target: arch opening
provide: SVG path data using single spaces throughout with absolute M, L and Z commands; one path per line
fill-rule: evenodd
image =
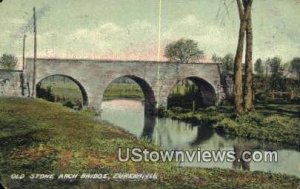
M 84 107 L 88 106 L 88 97 L 86 92 L 84 88 L 80 82 L 73 78 L 67 75 L 55 74 L 56 75 L 51 75 L 44 78 L 39 81 L 36 85 L 36 97 L 44 99 L 48 101 L 61 103 L 65 106 L 76 110 L 80 110 Z
M 148 83 L 143 79 L 136 76 L 130 75 L 124 75 L 113 80 L 106 88 L 103 95 L 103 100 L 127 99 L 143 101 L 145 113 L 150 115 L 155 113 L 155 108 L 156 102 L 153 90 L 152 89 Z
M 175 109 L 177 108 L 189 111 L 192 110 L 196 110 L 202 108 L 204 108 L 215 105 L 217 101 L 217 97 L 216 92 L 213 86 L 205 80 L 201 78 L 197 77 L 188 77 L 186 78 L 178 81 L 172 89 L 171 87 L 167 101 L 167 107 L 171 109 Z

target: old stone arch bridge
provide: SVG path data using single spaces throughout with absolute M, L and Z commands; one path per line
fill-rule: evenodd
M 222 99 L 223 91 L 220 82 L 220 73 L 218 64 L 212 63 L 195 63 L 183 64 L 164 62 L 142 61 L 122 61 L 100 60 L 57 59 L 37 59 L 36 64 L 36 85 L 44 79 L 50 76 L 60 75 L 68 77 L 76 83 L 79 87 L 83 96 L 84 106 L 91 107 L 97 110 L 100 110 L 104 92 L 109 85 L 116 79 L 122 77 L 129 77 L 137 83 L 143 91 L 145 99 L 145 113 L 153 113 L 157 107 L 167 107 L 167 99 L 169 94 L 179 81 L 187 78 L 193 81 L 201 90 L 203 102 L 209 105 L 213 105 L 217 103 Z M 33 67 L 33 59 L 26 59 L 26 65 L 24 71 L 25 79 L 28 83 L 30 89 L 32 89 Z

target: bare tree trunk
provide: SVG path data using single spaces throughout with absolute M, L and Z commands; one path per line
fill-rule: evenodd
M 239 36 L 238 45 L 235 58 L 234 65 L 234 98 L 235 112 L 239 114 L 241 114 L 243 113 L 242 100 L 242 59 L 243 55 L 244 37 L 244 29 L 242 22 L 240 25 L 240 29 Z
M 238 114 L 243 114 L 244 112 L 243 108 L 242 81 L 242 63 L 244 47 L 244 43 L 245 33 L 247 26 L 247 22 L 249 15 L 251 7 L 251 6 L 247 6 L 244 10 L 241 0 L 237 0 L 238 10 L 239 10 L 240 24 L 239 35 L 237 48 L 234 63 L 234 104 L 235 112 Z M 250 5 L 251 5 L 252 1 L 253 0 L 249 0 Z
M 252 111 L 253 109 L 253 69 L 252 60 L 253 40 L 252 21 L 251 14 L 251 10 L 249 13 L 248 21 L 247 19 L 246 36 L 246 46 L 245 65 L 245 74 L 244 93 L 244 111 L 247 112 Z M 250 10 L 251 8 L 251 3 L 250 5 L 244 4 L 244 6 L 250 6 Z
M 241 114 L 243 113 L 242 98 L 242 62 L 243 54 L 244 42 L 246 26 L 246 22 L 244 19 L 244 13 L 241 1 L 239 0 L 237 0 L 238 9 L 239 11 L 240 21 L 240 25 L 238 43 L 235 57 L 234 64 L 234 105 L 235 111 L 237 114 Z

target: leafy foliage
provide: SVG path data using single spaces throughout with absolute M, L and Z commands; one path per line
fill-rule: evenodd
M 165 51 L 165 57 L 167 57 L 171 62 L 188 63 L 192 61 L 195 61 L 201 57 L 204 53 L 198 49 L 198 43 L 190 39 L 181 39 L 179 40 L 171 43 L 166 46 Z
M 5 69 L 14 69 L 16 66 L 18 61 L 17 57 L 11 54 L 3 54 L 1 58 L 0 59 L 0 66 L 1 66 Z
M 232 74 L 234 67 L 234 58 L 233 54 L 227 53 L 229 54 L 227 54 L 223 57 L 219 57 L 215 55 L 214 54 L 212 58 L 214 62 L 217 62 L 221 63 L 221 69 L 223 73 L 229 73 L 231 72 Z
M 266 63 L 269 67 L 270 68 L 271 76 L 269 84 L 269 87 L 271 90 L 284 91 L 286 90 L 286 86 L 283 77 L 283 72 L 284 70 L 281 64 L 281 60 L 279 57 L 275 57 L 273 58 L 268 58 L 266 62 Z
M 285 92 L 285 94 L 281 94 L 274 97 L 278 97 L 290 100 L 292 92 L 295 99 L 297 99 L 300 93 L 300 77 L 298 80 L 290 76 L 295 74 L 299 77 L 297 74 L 297 69 L 300 69 L 300 66 L 298 68 L 298 64 L 300 65 L 300 58 L 295 58 L 287 64 L 282 64 L 280 57 L 272 57 L 274 58 L 269 58 L 265 61 L 258 59 L 255 64 L 255 68 L 256 74 L 254 78 L 255 100 L 265 100 L 269 97 L 271 97 L 271 91 L 280 92 Z M 292 73 L 290 74 L 287 73 Z
M 264 69 L 263 64 L 261 59 L 260 58 L 256 60 L 254 67 L 254 69 L 258 75 L 263 75 Z
M 290 65 L 291 63 L 291 70 L 296 73 L 298 81 L 299 79 L 300 81 L 300 57 L 296 57 L 291 61 Z

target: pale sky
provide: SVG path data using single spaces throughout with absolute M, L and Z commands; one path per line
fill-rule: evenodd
M 66 58 L 113 59 L 136 60 L 157 60 L 159 0 L 50 0 L 4 0 L 0 5 L 0 23 L 1 27 L 0 38 L 0 54 L 7 53 L 16 54 L 21 61 L 22 49 L 22 39 L 25 32 L 27 36 L 26 57 L 33 57 L 33 36 L 31 22 L 33 5 L 37 8 L 38 22 L 38 57 Z M 164 48 L 168 43 L 181 38 L 189 38 L 197 41 L 199 48 L 210 58 L 214 53 L 219 56 L 223 56 L 228 53 L 235 53 L 237 42 L 239 23 L 235 0 L 227 0 L 228 8 L 227 12 L 222 0 L 162 0 L 161 27 L 161 59 L 162 61 Z M 254 0 L 253 11 L 254 45 L 253 59 L 279 56 L 286 62 L 296 56 L 300 56 L 300 0 Z

